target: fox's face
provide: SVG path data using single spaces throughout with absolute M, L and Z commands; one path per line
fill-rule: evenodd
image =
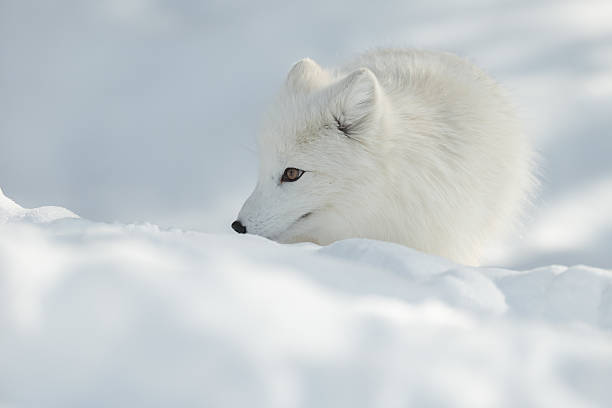
M 257 234 L 282 243 L 308 241 L 323 244 L 350 236 L 359 236 L 360 221 L 355 214 L 368 214 L 363 208 L 377 201 L 375 196 L 364 200 L 363 191 L 377 192 L 375 184 L 380 180 L 380 166 L 370 148 L 382 124 L 382 96 L 376 77 L 368 69 L 361 69 L 335 81 L 313 61 L 307 59 L 299 62 L 290 71 L 286 83 L 259 139 L 260 164 L 258 181 L 254 191 L 245 203 L 232 227 L 238 232 Z

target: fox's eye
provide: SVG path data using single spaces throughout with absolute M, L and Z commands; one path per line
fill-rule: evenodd
M 281 182 L 293 182 L 297 180 L 303 175 L 304 171 L 296 168 L 286 168 L 281 178 Z

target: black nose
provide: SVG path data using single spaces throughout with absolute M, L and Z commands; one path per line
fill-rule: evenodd
M 240 221 L 236 220 L 231 225 L 232 228 L 238 233 L 243 234 L 247 232 L 247 230 L 246 228 Z

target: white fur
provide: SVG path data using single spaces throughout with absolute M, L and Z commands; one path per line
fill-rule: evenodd
M 260 166 L 258 183 L 237 217 L 248 231 L 284 243 L 310 241 L 324 245 L 340 239 L 361 237 L 395 242 L 462 263 L 476 264 L 482 247 L 513 220 L 533 183 L 530 146 L 518 127 L 513 110 L 495 82 L 469 62 L 450 54 L 398 49 L 383 49 L 366 53 L 339 70 L 325 70 L 308 58 L 294 65 L 267 119 L 259 140 Z M 281 183 L 281 176 L 287 166 L 307 170 L 298 181 Z M 348 136 L 338 130 L 334 117 L 351 129 Z

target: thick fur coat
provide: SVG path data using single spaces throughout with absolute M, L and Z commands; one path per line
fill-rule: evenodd
M 482 247 L 514 221 L 533 183 L 530 145 L 519 127 L 512 107 L 496 83 L 483 72 L 465 60 L 451 54 L 399 49 L 384 49 L 365 53 L 340 69 L 323 69 L 311 59 L 303 59 L 293 66 L 277 99 L 265 120 L 259 139 L 260 166 L 258 183 L 241 210 L 233 228 L 238 231 L 258 234 L 283 243 L 310 241 L 324 245 L 340 239 L 360 237 L 394 242 L 467 264 L 477 264 Z

